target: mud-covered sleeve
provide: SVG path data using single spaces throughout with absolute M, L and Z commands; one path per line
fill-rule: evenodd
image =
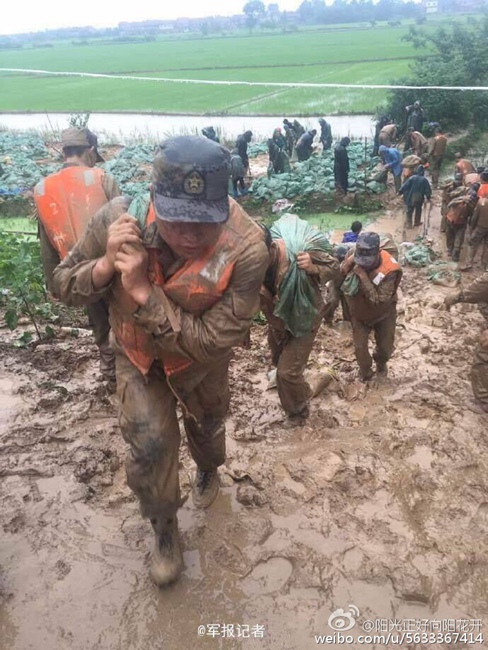
M 102 207 L 96 214 L 88 225 L 80 240 L 54 271 L 53 278 L 54 291 L 61 301 L 69 306 L 80 306 L 95 302 L 106 293 L 111 284 L 98 290 L 93 287 L 92 274 L 93 268 L 100 257 L 104 255 L 106 250 L 108 226 L 127 210 L 130 200 L 125 197 L 119 197 Z
M 310 254 L 312 262 L 315 267 L 315 272 L 314 274 L 319 276 L 320 282 L 321 284 L 326 283 L 331 280 L 335 280 L 340 271 L 340 265 L 338 260 L 328 253 L 316 251 L 311 251 Z
M 105 172 L 103 179 L 103 186 L 104 192 L 108 200 L 109 201 L 122 195 L 119 187 L 115 178 L 111 173 Z
M 46 284 L 48 290 L 51 294 L 56 295 L 56 291 L 54 289 L 53 277 L 54 271 L 60 262 L 59 254 L 53 246 L 40 219 L 38 219 L 38 234 L 40 242 L 41 258 Z
M 460 295 L 460 301 L 470 303 L 488 302 L 488 273 L 484 273 L 469 285 L 463 289 Z
M 148 332 L 153 335 L 155 344 L 163 351 L 182 353 L 196 362 L 207 362 L 226 353 L 233 347 L 240 344 L 244 339 L 251 325 L 253 318 L 260 308 L 260 290 L 269 261 L 269 254 L 264 242 L 260 242 L 243 253 L 235 265 L 229 286 L 217 304 L 199 316 L 186 312 L 168 298 L 161 287 L 154 286 L 147 302 L 134 315 L 135 320 Z M 173 326 L 168 317 L 168 306 L 173 312 Z M 175 319 L 178 327 L 174 328 Z
M 398 272 L 393 272 L 386 277 L 379 285 L 375 285 L 368 277 L 360 278 L 360 282 L 363 288 L 365 295 L 370 302 L 374 304 L 387 303 L 392 301 L 396 293 L 397 287 L 397 280 Z

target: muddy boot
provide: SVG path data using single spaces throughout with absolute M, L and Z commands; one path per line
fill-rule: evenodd
M 303 426 L 308 418 L 310 414 L 309 406 L 307 402 L 298 412 L 294 413 L 289 413 L 287 418 L 282 425 L 284 429 L 291 429 L 299 426 Z
M 376 362 L 376 373 L 378 377 L 387 377 L 388 375 L 388 370 L 387 363 L 385 362 Z
M 374 373 L 372 369 L 370 367 L 370 369 L 362 371 L 360 368 L 359 373 L 359 377 L 360 381 L 365 382 L 367 382 L 374 378 Z
M 155 530 L 155 544 L 150 563 L 150 577 L 157 586 L 163 587 L 177 580 L 183 568 L 183 560 L 178 531 L 177 519 L 175 516 L 169 526 L 161 532 L 157 532 L 159 527 L 152 519 L 153 527 Z
M 452 261 L 455 262 L 459 262 L 460 258 L 460 251 L 458 250 L 454 250 L 452 254 Z
M 195 508 L 204 509 L 210 506 L 216 498 L 219 492 L 219 479 L 217 469 L 208 471 L 197 468 L 195 480 L 192 490 L 192 495 Z

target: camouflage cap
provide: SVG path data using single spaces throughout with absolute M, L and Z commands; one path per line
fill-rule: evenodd
M 71 127 L 62 131 L 61 142 L 62 148 L 69 147 L 94 147 L 97 157 L 97 162 L 105 162 L 103 158 L 99 153 L 97 148 L 98 144 L 97 136 L 87 128 Z
M 356 245 L 354 260 L 357 265 L 366 267 L 370 267 L 377 260 L 380 249 L 380 238 L 378 234 L 373 232 L 361 232 L 359 235 Z
M 229 209 L 228 186 L 230 174 L 230 154 L 223 146 L 206 138 L 197 136 L 179 136 L 163 141 L 159 147 L 153 163 L 153 176 L 154 204 L 157 217 L 161 220 L 179 222 L 222 223 L 229 219 Z

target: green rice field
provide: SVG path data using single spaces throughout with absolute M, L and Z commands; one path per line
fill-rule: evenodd
M 304 30 L 287 34 L 181 39 L 162 37 L 154 42 L 113 44 L 91 44 L 82 47 L 65 42 L 54 43 L 52 48 L 12 50 L 0 50 L 0 67 L 85 72 L 180 79 L 261 82 L 305 82 L 320 83 L 387 84 L 404 76 L 412 57 L 416 54 L 411 44 L 400 39 L 408 30 L 408 26 L 394 27 L 378 25 L 359 28 Z M 386 97 L 384 90 L 313 89 L 206 85 L 168 82 L 28 75 L 15 73 L 0 73 L 0 111 L 142 111 L 166 113 L 213 113 L 241 115 L 367 113 L 373 111 Z

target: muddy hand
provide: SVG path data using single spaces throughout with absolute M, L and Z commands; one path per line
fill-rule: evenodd
M 137 244 L 141 242 L 140 233 L 140 229 L 136 219 L 125 213 L 118 218 L 115 222 L 111 224 L 108 230 L 107 246 L 105 256 L 107 263 L 114 267 L 117 253 L 123 244 Z
M 309 274 L 314 274 L 315 267 L 312 261 L 310 254 L 305 252 L 300 252 L 297 256 L 297 264 L 298 268 L 304 271 Z
M 125 243 L 120 246 L 115 258 L 115 268 L 121 275 L 122 286 L 137 304 L 142 305 L 146 303 L 151 291 L 152 287 L 147 275 L 148 259 L 147 252 L 139 241 L 138 243 Z

